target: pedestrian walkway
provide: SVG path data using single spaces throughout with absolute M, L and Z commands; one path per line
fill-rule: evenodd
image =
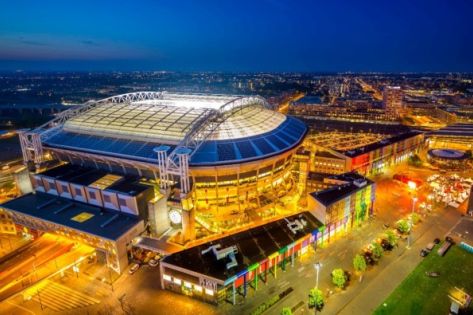
M 40 286 L 28 291 L 29 294 L 32 290 L 34 300 L 39 303 L 45 308 L 48 308 L 54 311 L 65 311 L 88 306 L 100 303 L 100 300 L 58 283 L 46 279 Z

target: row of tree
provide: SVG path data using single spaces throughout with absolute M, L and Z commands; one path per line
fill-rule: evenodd
M 341 268 L 337 268 L 331 271 L 332 282 L 337 288 L 344 289 L 350 279 L 350 274 Z M 314 308 L 319 311 L 323 308 L 325 303 L 323 292 L 317 288 L 313 288 L 309 291 L 308 302 L 310 308 Z M 361 279 L 363 273 L 367 270 L 368 264 L 364 254 L 356 254 L 353 260 L 353 266 L 355 271 L 359 274 Z M 377 261 L 384 255 L 384 247 L 379 243 L 375 241 L 369 245 L 370 253 L 375 261 Z M 392 248 L 397 245 L 399 238 L 394 230 L 389 230 L 385 232 L 383 240 L 384 243 Z M 397 224 L 398 231 L 402 233 L 408 233 L 410 226 L 406 220 L 400 220 Z M 293 310 L 287 306 L 282 309 L 281 315 L 291 315 Z M 407 224 L 407 231 L 405 229 Z

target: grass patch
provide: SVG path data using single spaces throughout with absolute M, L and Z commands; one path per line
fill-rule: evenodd
M 436 251 L 440 247 L 437 245 L 433 250 L 395 290 L 391 294 L 386 301 L 375 310 L 374 315 L 415 314 L 424 314 L 428 315 L 443 314 L 447 314 L 451 303 L 448 294 L 449 290 L 456 286 L 456 287 L 465 289 L 466 293 L 473 294 L 473 254 L 467 252 L 456 246 L 452 246 L 444 257 L 438 256 Z M 428 272 L 434 271 L 440 273 L 440 277 L 436 278 L 431 278 L 425 275 L 426 270 Z M 387 305 L 383 306 L 385 302 Z

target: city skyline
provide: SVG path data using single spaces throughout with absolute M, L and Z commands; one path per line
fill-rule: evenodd
M 230 2 L 199 5 L 188 2 L 178 3 L 145 1 L 138 4 L 104 2 L 100 3 L 84 2 L 79 6 L 54 1 L 46 3 L 4 3 L 0 18 L 0 70 L 82 70 L 87 71 L 128 70 L 212 71 L 235 72 L 346 72 L 473 72 L 473 61 L 468 56 L 473 47 L 470 15 L 473 5 L 465 1 L 444 2 L 440 1 L 423 1 L 412 4 L 406 1 L 393 3 L 368 1 L 361 4 L 342 1 L 331 3 L 301 2 L 297 7 L 288 2 L 265 1 L 259 3 L 241 2 L 236 5 Z

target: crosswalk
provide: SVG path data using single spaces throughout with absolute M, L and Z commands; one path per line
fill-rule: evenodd
M 34 294 L 33 298 L 36 302 L 41 303 L 44 307 L 54 311 L 65 311 L 88 306 L 100 303 L 100 300 L 65 286 L 55 282 L 47 280 L 44 284 L 33 293 Z

